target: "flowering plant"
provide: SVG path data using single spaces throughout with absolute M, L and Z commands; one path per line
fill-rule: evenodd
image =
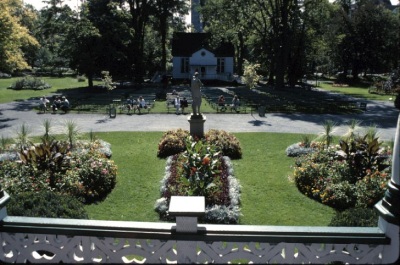
M 165 158 L 171 155 L 177 154 L 184 151 L 186 146 L 185 139 L 190 135 L 188 130 L 178 129 L 176 130 L 172 130 L 165 132 L 158 146 L 158 151 L 157 156 L 161 158 Z
M 221 163 L 220 158 L 220 152 L 217 152 L 214 146 L 207 145 L 202 141 L 192 141 L 192 137 L 189 137 L 186 143 L 186 150 L 180 157 L 178 161 L 182 170 L 181 180 L 184 186 L 183 187 L 188 195 L 193 196 L 203 196 L 208 197 L 209 193 L 210 193 L 217 188 L 218 176 L 220 172 Z

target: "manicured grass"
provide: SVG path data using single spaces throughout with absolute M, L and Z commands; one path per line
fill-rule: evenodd
M 320 83 L 319 87 L 325 90 L 339 93 L 351 96 L 353 97 L 362 98 L 369 100 L 380 100 L 387 101 L 391 99 L 389 98 L 395 99 L 395 95 L 383 94 L 369 93 L 368 91 L 368 87 L 356 87 L 352 86 L 344 87 L 335 87 L 328 83 Z
M 263 133 L 236 133 L 235 135 L 241 143 L 243 150 L 243 158 L 239 160 L 233 160 L 235 174 L 242 186 L 241 203 L 243 217 L 240 218 L 240 224 L 253 225 L 286 225 L 309 226 L 326 226 L 334 214 L 334 210 L 328 207 L 311 200 L 297 191 L 294 183 L 289 181 L 288 177 L 292 172 L 291 166 L 295 160 L 286 156 L 285 151 L 286 147 L 295 142 L 299 141 L 299 135 L 295 134 Z M 154 210 L 154 203 L 159 197 L 160 182 L 164 174 L 165 160 L 156 157 L 158 143 L 162 136 L 162 132 L 115 132 L 111 133 L 95 133 L 98 137 L 112 144 L 113 159 L 118 166 L 118 174 L 116 187 L 106 200 L 95 205 L 90 205 L 86 207 L 91 219 L 135 221 L 159 221 L 158 216 Z
M 63 91 L 68 90 L 74 88 L 87 87 L 87 82 L 78 82 L 77 78 L 67 77 L 61 78 L 45 77 L 41 77 L 41 79 L 52 86 L 50 89 L 40 90 L 18 90 L 6 89 L 9 87 L 17 80 L 21 78 L 12 78 L 0 79 L 0 103 L 4 103 L 19 100 L 23 100 L 31 98 L 38 98 L 42 96 L 48 95 L 51 93 L 63 93 Z

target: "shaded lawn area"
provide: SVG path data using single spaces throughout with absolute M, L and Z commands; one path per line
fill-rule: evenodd
M 243 215 L 240 219 L 240 224 L 251 225 L 285 225 L 308 226 L 324 226 L 328 225 L 334 213 L 333 209 L 311 200 L 297 191 L 295 184 L 289 181 L 288 177 L 292 172 L 291 166 L 295 160 L 286 156 L 285 151 L 286 147 L 300 140 L 298 134 L 260 133 L 234 133 L 241 143 L 243 151 L 243 158 L 239 160 L 233 160 L 234 171 L 242 186 L 241 205 Z M 166 160 L 157 158 L 157 146 L 163 132 L 114 132 L 112 133 L 95 133 L 99 138 L 112 143 L 113 158 L 118 166 L 118 174 L 116 187 L 106 200 L 95 205 L 88 205 L 86 208 L 91 219 L 133 221 L 147 221 L 154 222 L 159 221 L 158 215 L 154 210 L 154 204 L 160 195 L 160 182 L 164 174 Z

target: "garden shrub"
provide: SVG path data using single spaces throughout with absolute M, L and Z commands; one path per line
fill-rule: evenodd
M 12 89 L 19 90 L 41 90 L 51 88 L 51 86 L 47 83 L 44 81 L 40 79 L 35 77 L 28 76 L 21 79 L 16 80 L 11 86 Z
M 242 151 L 239 140 L 233 135 L 223 130 L 219 130 L 211 129 L 206 133 L 204 137 L 207 142 L 212 145 L 214 145 L 221 151 L 223 155 L 230 157 L 232 159 L 238 159 L 242 158 Z
M 346 210 L 342 212 L 337 212 L 335 216 L 331 220 L 329 226 L 340 227 L 342 226 L 347 227 L 377 227 L 378 223 L 379 216 L 375 209 L 369 208 L 362 208 L 358 207 L 356 208 L 351 208 Z
M 108 159 L 101 153 L 95 150 L 91 150 L 88 152 L 71 152 L 68 169 L 64 172 L 60 172 L 56 175 L 56 179 L 58 190 L 69 193 L 80 199 L 86 203 L 90 203 L 104 199 L 112 191 L 116 184 L 117 168 L 113 161 Z
M 73 197 L 56 193 L 55 192 L 43 190 L 39 192 L 25 192 L 11 196 L 9 203 L 7 205 L 7 211 L 10 216 L 42 217 L 47 218 L 63 218 L 84 219 L 88 219 L 88 216 L 84 208 L 83 204 Z
M 376 149 L 376 141 L 372 141 L 368 144 L 364 144 L 358 145 L 353 143 L 351 148 L 343 150 L 344 147 L 343 142 L 339 148 L 330 147 L 326 149 L 319 149 L 313 153 L 301 156 L 296 159 L 294 173 L 294 180 L 299 191 L 307 196 L 341 211 L 357 206 L 362 207 L 371 207 L 382 198 L 387 187 L 387 184 L 390 178 L 390 159 L 389 155 L 390 151 L 383 148 Z
M 86 143 L 78 142 L 75 149 L 72 149 L 68 142 L 62 142 L 53 140 L 49 141 L 43 140 L 43 143 L 31 145 L 30 147 L 21 150 L 19 154 L 20 160 L 14 161 L 7 160 L 0 162 L 0 183 L 5 190 L 12 195 L 27 191 L 36 192 L 46 190 L 72 195 L 87 203 L 89 203 L 104 199 L 111 191 L 115 187 L 116 181 L 117 168 L 113 161 L 106 157 L 112 153 L 108 148 L 109 144 L 102 141 L 97 141 L 90 143 Z
M 359 207 L 372 207 L 384 196 L 388 181 L 390 179 L 390 175 L 386 172 L 367 170 L 365 177 L 356 183 L 356 187 L 357 205 Z
M 161 139 L 159 144 L 158 147 L 158 151 L 157 156 L 160 158 L 165 158 L 169 156 L 177 154 L 184 151 L 186 147 L 186 142 L 185 144 L 186 138 L 190 135 L 188 130 L 178 129 L 176 130 L 172 130 L 165 132 Z
M 204 135 L 204 139 L 209 143 L 217 147 L 222 153 L 224 155 L 228 156 L 232 159 L 240 159 L 242 156 L 242 152 L 241 148 L 240 143 L 237 138 L 233 135 L 225 131 L 221 130 L 214 130 L 212 129 Z M 161 158 L 165 158 L 171 155 L 177 154 L 186 150 L 185 143 L 186 139 L 190 136 L 189 131 L 181 129 L 171 130 L 165 133 L 164 134 L 158 146 L 158 152 L 157 156 Z
M 36 170 L 32 165 L 25 165 L 20 162 L 5 160 L 0 163 L 0 175 L 2 176 L 0 179 L 0 186 L 5 190 L 12 196 L 16 195 L 23 192 L 29 192 L 27 191 L 35 192 L 43 190 L 50 189 L 48 181 L 48 175 Z

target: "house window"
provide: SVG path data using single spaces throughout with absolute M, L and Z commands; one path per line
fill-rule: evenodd
M 217 58 L 217 73 L 224 73 L 225 71 L 225 58 Z
M 189 73 L 189 58 L 181 58 L 181 73 Z

